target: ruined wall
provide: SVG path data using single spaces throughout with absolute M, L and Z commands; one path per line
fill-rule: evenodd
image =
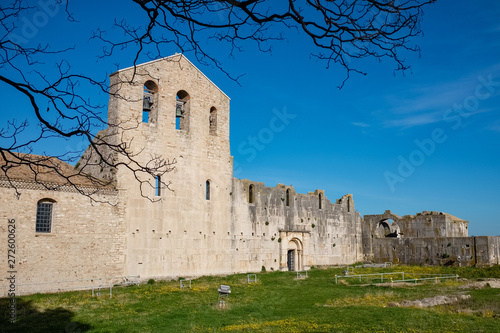
M 480 266 L 485 266 L 496 265 L 500 264 L 500 236 L 479 236 L 470 238 L 474 238 L 475 249 L 476 259 L 476 264 Z
M 396 264 L 419 265 L 440 265 L 469 266 L 473 265 L 484 266 L 499 264 L 499 255 L 500 237 L 484 236 L 478 237 L 443 237 L 421 238 L 399 238 L 373 239 L 373 260 L 376 262 L 391 262 Z
M 446 213 L 433 211 L 423 211 L 422 213 L 418 213 L 415 215 L 408 215 L 404 216 L 397 222 L 400 227 L 400 232 L 406 237 L 468 237 L 468 221 L 463 220 Z
M 409 238 L 410 237 L 468 237 L 468 221 L 463 220 L 446 213 L 431 211 L 424 211 L 415 215 L 406 215 L 400 218 L 397 214 L 392 214 L 390 210 L 386 210 L 384 214 L 368 215 L 364 215 L 365 227 L 365 231 L 375 238 L 383 238 L 388 236 Z
M 232 198 L 233 232 L 232 246 L 238 254 L 235 263 L 237 271 L 257 271 L 263 266 L 277 270 L 288 270 L 288 250 L 296 251 L 294 255 L 295 270 L 300 270 L 316 265 L 350 264 L 362 258 L 361 237 L 361 216 L 355 211 L 352 195 L 346 195 L 333 203 L 324 196 L 324 192 L 320 190 L 306 194 L 296 193 L 293 187 L 280 184 L 275 187 L 266 187 L 263 183 L 234 179 Z
M 0 285 L 6 285 L 5 272 L 12 270 L 7 267 L 8 219 L 15 219 L 15 263 L 17 291 L 22 293 L 30 288 L 37 290 L 55 288 L 52 282 L 124 276 L 125 252 L 125 225 L 120 205 L 115 206 L 105 203 L 91 203 L 88 197 L 70 190 L 47 191 L 40 184 L 16 182 L 22 194 L 17 200 L 13 189 L 4 186 L 0 187 L 0 203 L 2 207 L 0 214 L 0 238 L 3 244 L 0 248 L 0 255 L 6 260 L 2 260 L 3 274 L 0 278 Z M 52 227 L 50 233 L 40 233 L 35 231 L 37 208 L 37 202 L 42 199 L 53 199 Z M 105 193 L 94 197 L 105 202 L 116 203 L 119 195 L 112 190 Z M 89 281 L 71 284 L 74 288 L 84 285 L 89 286 Z M 27 287 L 27 283 L 45 283 L 42 285 Z
M 467 237 L 468 231 L 468 221 L 463 220 L 446 213 L 430 211 L 424 211 L 415 215 L 408 215 L 401 217 L 390 212 L 385 210 L 384 214 L 364 216 L 363 233 L 363 247 L 365 251 L 365 260 L 371 260 L 377 262 L 389 262 L 405 264 L 430 265 L 485 265 L 498 262 L 498 249 L 496 237 Z
M 383 238 L 373 239 L 373 260 L 376 262 L 391 262 L 396 264 L 419 265 L 457 265 L 460 263 L 464 266 L 475 265 L 475 256 L 474 239 L 471 237 L 445 237 L 417 238 L 413 237 L 411 238 Z

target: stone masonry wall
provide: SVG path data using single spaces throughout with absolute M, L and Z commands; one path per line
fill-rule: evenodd
M 53 283 L 59 281 L 84 280 L 108 277 L 124 276 L 125 250 L 125 226 L 120 207 L 104 203 L 91 203 L 88 197 L 74 192 L 49 191 L 40 189 L 24 189 L 18 200 L 12 188 L 0 187 L 0 203 L 2 207 L 0 214 L 0 239 L 2 244 L 0 254 L 6 260 L 2 260 L 3 274 L 0 278 L 0 285 L 6 285 L 7 258 L 8 220 L 15 219 L 15 262 L 17 291 L 22 293 L 27 290 L 44 290 L 58 287 Z M 42 199 L 53 199 L 52 229 L 50 233 L 35 233 L 37 202 Z M 96 195 L 95 198 L 107 202 L 116 203 L 118 199 L 116 191 L 114 195 Z M 70 284 L 72 288 L 90 285 L 87 281 Z M 24 284 L 40 284 L 29 287 Z M 67 283 L 60 287 L 70 287 Z
M 411 237 L 468 237 L 468 221 L 463 220 L 442 212 L 426 211 L 412 215 L 407 215 L 400 217 L 388 210 L 384 214 L 370 215 L 364 215 L 364 222 L 367 226 L 365 231 L 370 233 L 374 238 L 384 238 L 389 233 L 397 232 L 397 237 L 402 237 L 406 238 Z
M 397 222 L 400 227 L 400 232 L 403 233 L 404 237 L 468 237 L 468 222 L 445 213 L 433 211 L 425 211 L 414 215 L 408 215 L 404 216 Z
M 116 137 L 127 144 L 129 151 L 136 153 L 135 159 L 145 164 L 156 156 L 174 163 L 174 169 L 161 176 L 163 184 L 159 196 L 156 192 L 153 175 L 139 175 L 148 183 L 140 189 L 134 175 L 121 166 L 116 173 L 117 187 L 125 199 L 127 228 L 126 232 L 127 250 L 126 272 L 131 275 L 140 275 L 143 279 L 159 277 L 196 276 L 210 274 L 227 274 L 233 271 L 233 252 L 231 248 L 231 220 L 232 162 L 229 145 L 229 98 L 202 73 L 181 54 L 119 71 L 111 76 L 113 91 L 120 94 L 120 98 L 110 97 L 109 120 L 121 125 L 113 129 L 118 131 Z M 147 122 L 142 121 L 144 84 L 153 82 L 156 87 L 151 119 Z M 179 129 L 176 128 L 176 105 L 177 97 L 185 101 L 184 110 Z M 210 189 L 210 198 L 206 196 L 207 183 Z
M 500 264 L 500 236 L 479 236 L 470 238 L 474 238 L 475 246 L 476 260 L 476 264 L 481 266 L 485 266 L 496 265 Z
M 239 270 L 256 271 L 262 266 L 276 270 L 287 270 L 287 250 L 292 249 L 300 251 L 302 258 L 295 257 L 300 263 L 294 269 L 302 269 L 315 265 L 351 264 L 362 258 L 361 237 L 361 218 L 354 208 L 354 204 L 351 195 L 346 195 L 333 203 L 324 196 L 324 191 L 320 190 L 306 194 L 296 193 L 292 186 L 287 186 L 280 184 L 273 188 L 267 187 L 262 183 L 245 180 L 241 180 L 234 178 L 232 198 L 233 206 L 233 235 L 232 246 L 239 255 L 235 262 Z M 253 198 L 250 200 L 250 187 L 251 185 Z M 319 202 L 321 194 L 321 209 Z M 287 189 L 289 196 L 287 200 Z
M 373 260 L 376 262 L 391 262 L 396 264 L 419 265 L 451 265 L 455 264 L 458 265 L 459 261 L 458 257 L 460 256 L 460 263 L 464 266 L 474 265 L 475 261 L 474 239 L 471 237 L 434 237 L 430 238 L 379 238 L 373 240 Z
M 391 262 L 396 264 L 419 265 L 454 265 L 469 266 L 473 265 L 484 266 L 499 264 L 499 255 L 500 237 L 484 236 L 479 237 L 443 237 L 421 238 L 399 238 L 373 239 L 373 260 L 376 262 Z

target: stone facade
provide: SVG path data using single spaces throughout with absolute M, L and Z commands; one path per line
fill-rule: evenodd
M 19 283 L 42 283 L 116 276 L 139 276 L 143 279 L 185 277 L 266 270 L 306 270 L 312 266 L 329 265 L 346 265 L 365 260 L 423 264 L 442 264 L 461 255 L 463 264 L 498 264 L 499 239 L 492 237 L 467 237 L 467 222 L 444 213 L 426 212 L 401 218 L 388 211 L 380 215 L 368 215 L 363 219 L 355 209 L 352 195 L 347 194 L 336 200 L 329 200 L 322 189 L 300 195 L 290 186 L 268 187 L 259 182 L 234 178 L 229 139 L 229 98 L 201 72 L 181 54 L 115 72 L 110 78 L 109 127 L 99 133 L 96 142 L 104 138 L 115 145 L 124 144 L 140 163 L 147 163 L 154 156 L 161 156 L 175 162 L 173 170 L 164 174 L 160 183 L 156 174 L 136 175 L 122 165 L 115 169 L 108 167 L 106 162 L 127 162 L 109 149 L 102 149 L 98 155 L 90 146 L 74 168 L 110 186 L 96 189 L 97 197 L 104 203 L 96 203 L 70 189 L 43 187 L 22 176 L 18 181 L 21 196 L 17 199 L 8 181 L 0 182 L 2 220 L 15 219 Z M 36 232 L 37 204 L 49 200 L 53 208 L 51 232 Z M 0 227 L 1 239 L 7 240 L 7 226 Z M 138 186 L 137 178 L 146 182 L 144 186 Z M 5 258 L 8 250 L 5 245 L 1 250 Z
M 314 265 L 331 265 L 351 263 L 362 259 L 362 252 L 360 235 L 362 220 L 359 213 L 355 211 L 352 195 L 348 194 L 333 203 L 324 196 L 324 190 L 319 190 L 305 194 L 296 193 L 293 187 L 280 184 L 273 188 L 267 187 L 262 183 L 233 178 L 232 217 L 233 225 L 237 228 L 234 232 L 234 246 L 239 250 L 244 249 L 239 265 L 246 268 L 242 271 L 258 271 L 262 266 L 276 270 L 302 270 Z
M 13 189 L 6 186 L 0 186 L 0 203 L 2 207 L 0 218 L 5 222 L 0 225 L 0 233 L 3 244 L 0 248 L 0 253 L 3 257 L 4 274 L 0 278 L 0 285 L 6 284 L 7 271 L 12 271 L 8 265 L 7 255 L 11 253 L 16 273 L 16 281 L 18 285 L 26 285 L 36 283 L 44 283 L 42 287 L 46 290 L 56 288 L 58 281 L 74 281 L 87 280 L 123 275 L 126 246 L 124 235 L 125 223 L 119 206 L 113 206 L 106 203 L 90 203 L 88 198 L 70 189 L 48 190 L 32 182 L 17 181 L 16 185 L 22 195 L 17 199 Z M 36 232 L 37 202 L 49 202 L 52 206 L 52 220 L 50 232 Z M 105 202 L 119 202 L 119 193 L 114 190 L 95 196 Z M 8 252 L 8 229 L 15 234 L 15 252 Z M 9 228 L 9 225 L 14 225 L 15 229 Z M 78 287 L 78 283 L 71 285 Z

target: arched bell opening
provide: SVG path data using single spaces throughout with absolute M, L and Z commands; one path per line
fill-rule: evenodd
M 176 95 L 176 106 L 175 110 L 176 124 L 176 130 L 182 130 L 186 131 L 189 129 L 190 109 L 190 96 L 187 92 L 183 90 L 179 90 Z
M 157 103 L 158 87 L 153 81 L 149 80 L 144 83 L 143 90 L 143 101 L 142 118 L 142 122 L 152 124 L 156 123 L 157 117 Z

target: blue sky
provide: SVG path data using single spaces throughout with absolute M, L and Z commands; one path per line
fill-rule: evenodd
M 353 193 L 356 208 L 362 215 L 383 213 L 387 208 L 399 215 L 413 214 L 426 210 L 443 211 L 470 221 L 468 235 L 500 235 L 500 116 L 500 2 L 493 0 L 470 1 L 462 0 L 442 0 L 426 8 L 422 26 L 424 34 L 413 41 L 421 47 L 421 53 L 402 54 L 412 69 L 404 73 L 394 72 L 395 65 L 392 61 L 352 60 L 353 65 L 367 72 L 366 76 L 353 74 L 342 90 L 337 89 L 345 75 L 343 69 L 335 65 L 329 67 L 310 56 L 311 42 L 297 33 L 290 33 L 287 41 L 272 43 L 272 53 L 259 53 L 252 45 L 244 45 L 244 50 L 230 58 L 224 48 L 208 44 L 209 50 L 222 61 L 226 70 L 234 75 L 244 74 L 238 85 L 215 68 L 198 64 L 193 56 L 185 55 L 231 98 L 231 150 L 235 163 L 235 177 L 264 182 L 270 187 L 280 183 L 293 186 L 300 194 L 323 188 L 328 199 L 334 200 L 347 193 Z M 110 11 L 114 15 L 133 16 L 135 5 L 125 5 L 117 12 L 114 1 L 100 3 L 97 11 L 91 2 L 71 4 L 78 23 L 64 23 L 64 15 L 59 11 L 37 30 L 30 42 L 48 42 L 53 46 L 76 45 L 75 50 L 68 52 L 67 58 L 75 69 L 101 78 L 119 68 L 128 67 L 132 61 L 127 49 L 110 59 L 96 61 L 102 45 L 89 39 L 90 33 L 98 25 L 111 31 Z M 1 121 L 23 115 L 19 108 L 21 101 L 9 102 L 12 91 L 2 88 Z M 83 148 L 79 141 L 71 141 L 37 148 L 37 153 L 48 153 Z M 92 97 L 105 104 L 107 97 L 88 90 Z M 164 50 L 164 57 L 179 51 L 173 48 Z

